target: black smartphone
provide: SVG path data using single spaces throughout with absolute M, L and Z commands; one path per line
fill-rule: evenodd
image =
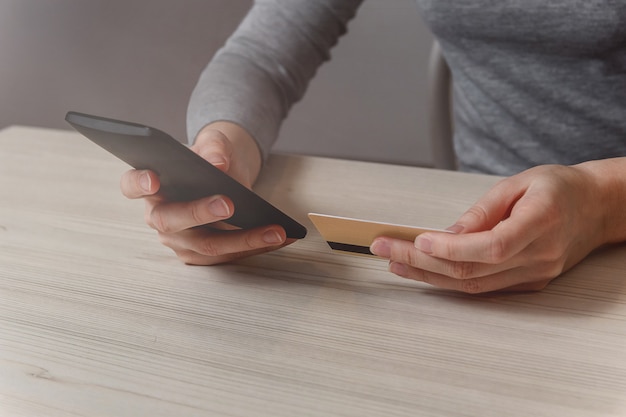
M 87 138 L 127 163 L 135 169 L 149 169 L 159 175 L 161 193 L 170 201 L 189 201 L 217 194 L 227 195 L 234 203 L 235 209 L 233 216 L 224 222 L 243 229 L 248 229 L 276 223 L 285 229 L 288 238 L 303 239 L 308 231 L 305 227 L 272 205 L 267 201 L 226 174 L 193 152 L 189 148 L 167 134 L 157 129 L 139 124 L 70 111 L 66 115 L 65 120 Z

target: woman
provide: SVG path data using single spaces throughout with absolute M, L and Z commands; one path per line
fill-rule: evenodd
M 371 252 L 390 260 L 390 270 L 400 276 L 427 282 L 436 286 L 474 293 L 498 290 L 538 290 L 601 245 L 626 240 L 626 104 L 626 4 L 617 0 L 578 1 L 572 0 L 417 0 L 418 7 L 440 44 L 454 79 L 455 150 L 461 170 L 510 176 L 487 193 L 449 228 L 454 234 L 423 234 L 413 242 L 382 237 L 373 242 Z M 188 128 L 194 151 L 247 186 L 251 187 L 290 107 L 303 96 L 308 83 L 343 33 L 361 2 L 356 0 L 257 0 L 244 21 L 204 71 L 191 99 L 188 114 Z M 253 230 L 221 232 L 194 226 L 216 223 L 229 217 L 235 208 L 227 197 L 214 196 L 191 203 L 168 203 L 158 197 L 158 177 L 149 171 L 129 171 L 122 179 L 122 192 L 129 198 L 145 198 L 147 222 L 185 263 L 216 264 L 288 245 L 281 227 L 269 226 Z

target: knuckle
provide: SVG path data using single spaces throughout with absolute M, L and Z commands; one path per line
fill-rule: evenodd
M 466 279 L 471 278 L 475 275 L 476 264 L 472 262 L 454 262 L 451 266 L 451 274 L 453 278 L 462 279 Z
M 160 210 L 153 209 L 149 214 L 148 224 L 158 231 L 164 233 L 168 233 L 171 231 L 169 226 L 164 216 Z
M 488 214 L 485 208 L 478 204 L 475 204 L 466 211 L 465 215 L 471 217 L 475 218 L 479 223 L 481 223 L 488 219 Z
M 216 133 L 213 138 L 213 146 L 214 146 L 220 151 L 227 154 L 231 151 L 231 143 L 230 141 L 222 131 L 217 130 Z
M 446 259 L 451 261 L 453 260 L 460 259 L 460 257 L 463 252 L 463 246 L 459 242 L 459 241 L 453 238 L 453 239 L 442 238 L 438 240 L 432 244 L 431 255 L 439 258 Z
M 492 263 L 496 264 L 502 262 L 508 258 L 508 245 L 506 241 L 501 237 L 497 235 L 493 235 L 488 247 L 489 247 L 488 260 Z
M 534 247 L 533 253 L 532 251 L 534 262 L 531 266 L 536 272 L 537 278 L 552 279 L 559 275 L 566 269 L 567 259 L 567 250 L 562 245 L 554 244 L 547 245 L 538 245 Z
M 538 274 L 540 278 L 551 279 L 556 277 L 560 275 L 564 270 L 564 260 L 557 260 L 555 261 L 545 262 L 540 269 L 540 273 Z
M 406 247 L 402 248 L 401 252 L 402 250 L 401 256 L 404 263 L 408 264 L 408 265 L 416 267 L 418 263 L 415 249 L 409 246 Z
M 175 252 L 179 260 L 188 265 L 202 265 L 206 266 L 215 265 L 221 261 L 217 258 L 203 256 L 203 255 L 198 253 L 191 250 L 180 250 Z
M 243 240 L 245 245 L 246 245 L 246 248 L 250 249 L 254 249 L 258 247 L 258 246 L 255 239 L 253 234 L 251 233 L 246 233 Z
M 430 285 L 433 285 L 433 281 L 431 278 L 430 274 L 423 270 L 419 269 L 415 269 L 411 271 L 411 278 L 417 281 L 423 282 Z
M 542 261 L 548 264 L 562 264 L 564 257 L 564 249 L 559 246 L 553 245 L 552 246 L 545 248 L 541 251 L 541 257 Z
M 206 238 L 208 239 L 203 239 L 201 244 L 200 245 L 200 253 L 203 255 L 211 257 L 216 257 L 220 255 L 221 253 L 219 246 L 215 244 L 215 242 L 211 239 Z
M 202 157 L 206 157 L 213 154 L 226 155 L 230 154 L 231 150 L 231 143 L 225 135 L 219 130 L 215 129 L 211 129 L 201 133 L 192 149 Z
M 460 281 L 460 287 L 461 291 L 470 294 L 477 294 L 483 292 L 483 287 L 480 280 L 476 278 L 472 278 Z
M 436 245 L 436 256 L 446 259 L 452 259 L 452 255 L 454 251 L 452 247 L 450 242 L 444 241 L 440 242 Z M 435 252 L 433 250 L 432 254 L 434 255 Z
M 195 225 L 202 225 L 206 223 L 206 222 L 203 218 L 203 212 L 198 204 L 194 204 L 193 202 L 188 204 L 188 206 L 191 218 L 193 221 Z

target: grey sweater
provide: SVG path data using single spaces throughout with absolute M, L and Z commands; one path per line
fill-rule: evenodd
M 626 155 L 626 2 L 618 0 L 416 0 L 425 20 L 439 41 L 452 73 L 454 84 L 455 149 L 461 170 L 506 175 L 511 175 L 532 166 L 550 163 L 571 164 L 587 160 Z M 203 72 L 191 98 L 188 111 L 188 134 L 191 141 L 203 126 L 216 120 L 228 120 L 240 124 L 256 139 L 264 155 L 268 153 L 291 106 L 303 96 L 308 83 L 346 29 L 348 22 L 356 13 L 361 0 L 257 0 L 244 21 Z

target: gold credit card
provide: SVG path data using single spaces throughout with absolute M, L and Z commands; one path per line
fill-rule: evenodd
M 308 216 L 322 236 L 327 242 L 331 249 L 338 251 L 356 254 L 375 256 L 368 250 L 375 237 L 384 236 L 412 241 L 420 234 L 429 231 L 451 233 L 445 230 L 410 226 L 379 222 L 314 213 L 309 213 Z

